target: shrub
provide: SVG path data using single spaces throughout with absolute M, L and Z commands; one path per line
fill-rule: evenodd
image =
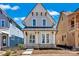
M 11 50 L 7 50 L 5 54 L 3 55 L 5 56 L 9 56 L 11 54 Z
M 24 45 L 22 44 L 18 44 L 18 46 L 20 49 L 24 49 Z

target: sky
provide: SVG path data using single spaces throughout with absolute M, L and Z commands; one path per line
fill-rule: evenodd
M 26 16 L 27 18 L 27 14 L 28 15 L 31 10 L 32 12 L 32 10 L 36 4 L 34 3 L 0 3 L 0 7 L 11 17 L 15 22 L 16 20 L 16 24 L 17 23 L 23 28 L 24 27 L 22 23 L 22 21 L 23 21 Z M 52 16 L 56 23 L 57 24 L 59 19 L 60 13 L 60 12 L 64 11 L 69 12 L 74 12 L 78 7 L 79 9 L 79 4 L 77 3 L 44 3 L 43 5 L 47 10 L 51 16 Z

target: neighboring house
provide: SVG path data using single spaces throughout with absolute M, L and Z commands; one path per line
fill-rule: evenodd
M 59 46 L 65 46 L 71 48 L 79 48 L 79 9 L 75 10 L 77 11 L 71 12 L 61 12 L 59 20 L 57 27 L 56 38 L 56 45 Z
M 21 43 L 23 43 L 23 34 L 19 25 L 14 22 L 1 8 L 0 11 L 0 50 L 2 48 L 9 47 L 13 47 Z
M 24 42 L 25 48 L 54 48 L 55 46 L 55 31 L 54 27 L 55 23 L 53 19 L 46 10 L 42 4 L 36 4 L 36 5 L 28 15 L 27 18 L 26 17 L 23 21 L 24 26 L 25 24 L 25 28 L 23 29 L 24 35 Z

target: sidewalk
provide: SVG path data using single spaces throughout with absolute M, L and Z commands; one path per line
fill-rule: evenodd
M 26 51 L 22 53 L 22 56 L 30 56 L 32 54 L 33 50 L 34 49 L 26 49 Z

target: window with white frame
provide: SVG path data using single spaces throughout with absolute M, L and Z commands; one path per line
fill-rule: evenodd
M 30 35 L 30 38 L 29 43 L 35 43 L 35 35 Z
M 49 34 L 46 34 L 46 38 L 48 40 L 46 40 L 48 44 L 49 42 Z
M 43 19 L 43 26 L 46 26 L 46 21 L 47 20 Z
M 42 43 L 45 43 L 45 34 L 42 34 Z
M 38 16 L 38 12 L 36 12 L 36 16 Z
M 5 21 L 3 19 L 2 22 L 1 26 L 4 27 L 5 25 Z
M 37 20 L 33 19 L 33 26 L 36 26 L 36 21 Z

